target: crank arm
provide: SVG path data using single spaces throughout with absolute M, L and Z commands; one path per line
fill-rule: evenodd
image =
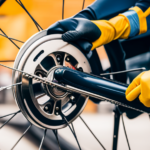
M 84 95 L 99 99 L 99 100 L 103 100 L 108 101 L 114 104 L 119 105 L 142 112 L 150 113 L 150 108 L 145 107 L 139 100 L 138 98 L 135 100 L 131 102 L 127 101 L 125 97 L 125 92 L 128 86 L 129 85 L 125 84 L 107 79 L 105 78 L 98 77 L 93 75 L 77 71 L 78 70 L 73 70 L 69 68 L 65 67 L 60 67 L 55 70 L 54 75 L 55 79 L 60 83 L 66 84 L 64 85 L 52 82 L 52 84 L 50 85 L 56 86 L 63 89 L 71 92 L 75 92 Z

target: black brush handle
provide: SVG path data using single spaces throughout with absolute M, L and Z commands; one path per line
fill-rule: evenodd
M 119 82 L 117 82 L 110 80 L 104 78 L 98 77 L 81 72 L 74 70 L 71 69 L 66 67 L 64 67 L 56 69 L 54 75 L 55 77 L 58 81 L 74 87 L 100 95 L 106 98 L 114 100 L 121 103 L 139 110 L 141 110 L 144 112 L 150 113 L 150 108 L 145 107 L 139 100 L 138 98 L 135 100 L 131 102 L 127 101 L 125 96 L 125 92 L 128 86 L 127 84 L 123 84 Z

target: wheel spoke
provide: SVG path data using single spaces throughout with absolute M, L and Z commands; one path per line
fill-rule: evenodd
M 94 137 L 104 150 L 106 150 L 106 149 L 95 135 L 92 131 L 84 120 L 80 115 L 79 117 L 88 129 Z
M 32 20 L 37 28 L 39 30 L 37 31 L 44 30 L 42 28 L 32 16 L 25 7 L 21 1 L 22 0 L 16 0 L 16 1 L 26 12 Z
M 73 123 L 71 123 L 72 128 L 74 133 L 76 137 L 77 142 L 78 140 L 75 130 Z M 78 141 L 78 143 L 79 143 L 79 142 Z M 81 148 L 81 147 L 80 146 L 80 148 Z
M 77 136 L 75 130 L 73 123 L 71 123 L 72 128 L 74 133 L 77 139 Z
M 86 0 L 83 0 L 82 11 L 84 9 L 85 1 Z
M 31 123 L 30 126 L 26 129 L 22 135 L 14 145 L 11 149 L 12 150 L 15 148 L 15 147 L 24 136 L 31 127 L 32 125 Z
M 120 109 L 119 108 L 118 106 L 117 108 L 121 116 L 123 127 L 126 139 L 128 146 L 129 150 L 131 150 L 128 138 L 125 126 L 123 115 Z
M 14 62 L 16 60 L 0 60 L 0 62 Z
M 144 67 L 140 68 L 126 70 L 116 72 L 104 73 L 100 74 L 100 76 L 112 75 L 116 74 L 120 74 L 130 72 L 139 71 L 143 71 L 147 69 Z
M 5 1 L 7 0 L 0 0 L 0 7 Z
M 19 83 L 13 84 L 8 86 L 2 87 L 1 86 L 0 91 L 7 89 L 9 89 L 14 86 L 21 85 L 23 83 L 21 82 Z
M 62 9 L 62 19 L 64 19 L 64 8 L 65 0 L 63 0 Z
M 39 148 L 39 150 L 41 150 L 44 140 L 46 135 L 47 129 L 45 129 L 44 132 L 41 142 Z
M 17 112 L 9 119 L 3 124 L 0 128 L 1 129 L 12 119 L 17 115 L 19 111 Z
M 79 148 L 79 150 L 81 150 L 81 147 L 79 143 L 75 133 L 70 126 L 67 119 L 63 113 L 61 112 L 60 114 L 63 120 L 65 120 L 68 126 L 75 138 Z
M 51 82 L 46 79 L 44 79 L 36 75 L 32 74 L 30 74 L 21 70 L 10 67 L 2 64 L 0 64 L 0 66 L 2 66 L 9 69 L 20 72 L 21 73 L 23 73 L 21 74 L 29 78 L 31 77 L 36 80 L 43 82 L 44 84 L 48 84 Z
M 24 43 L 24 42 L 14 38 L 8 37 L 6 35 L 0 34 L 2 36 L 12 40 L 20 42 L 20 43 Z
M 56 138 L 58 144 L 59 150 L 61 150 L 60 143 L 58 137 L 58 131 L 57 130 L 53 130 L 53 132 Z
M 19 111 L 12 113 L 2 116 L 0 116 L 0 119 L 14 114 L 22 112 L 19 110 Z
M 2 29 L 0 29 L 0 30 L 6 38 L 8 38 L 19 50 L 20 48 L 13 40 L 8 37 Z

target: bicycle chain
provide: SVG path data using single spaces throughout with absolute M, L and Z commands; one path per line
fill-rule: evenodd
M 69 89 L 71 88 L 68 89 L 66 86 L 58 84 L 54 82 L 48 80 L 44 78 L 42 78 L 36 75 L 30 74 L 18 69 L 13 68 L 0 64 L 2 66 L 12 70 L 17 71 L 21 73 L 23 73 L 21 74 L 29 78 L 32 78 L 43 83 L 44 84 L 46 84 L 52 86 L 56 86 L 60 88 L 62 88 L 68 91 L 75 92 Z M 142 110 L 137 109 L 128 105 L 126 105 L 124 104 L 111 99 L 106 98 L 99 95 L 99 97 L 97 97 L 98 99 L 109 102 L 113 104 L 121 106 L 135 110 L 143 113 L 148 113 Z M 89 94 L 84 94 L 84 91 L 83 94 L 84 95 L 88 96 L 91 94 L 87 95 Z M 71 87 L 70 85 L 69 87 Z M 84 90 L 80 90 L 82 91 Z M 89 91 L 88 93 L 90 93 Z

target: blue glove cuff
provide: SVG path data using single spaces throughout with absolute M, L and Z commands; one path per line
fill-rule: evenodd
M 139 18 L 137 13 L 133 10 L 129 10 L 124 13 L 122 13 L 123 15 L 127 17 L 130 23 L 130 33 L 129 37 L 133 37 L 137 35 L 138 35 L 138 34 L 140 30 Z

